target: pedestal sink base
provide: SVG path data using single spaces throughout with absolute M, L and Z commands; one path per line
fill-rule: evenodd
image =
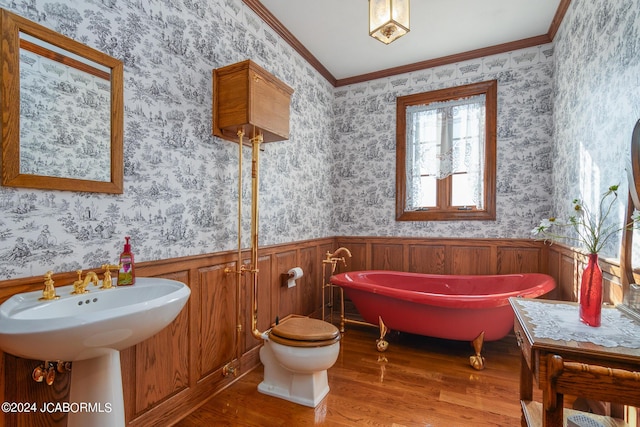
M 96 358 L 74 361 L 72 365 L 69 401 L 71 410 L 68 414 L 67 427 L 73 427 L 125 427 L 125 419 L 120 357 L 120 352 L 116 350 L 106 350 L 106 354 Z

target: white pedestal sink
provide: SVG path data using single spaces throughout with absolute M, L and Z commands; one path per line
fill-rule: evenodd
M 4 352 L 28 359 L 73 361 L 69 401 L 68 426 L 116 427 L 125 425 L 121 369 L 119 352 L 148 338 L 160 331 L 175 319 L 184 306 L 190 294 L 190 289 L 184 283 L 166 279 L 137 277 L 135 285 L 101 290 L 93 287 L 87 288 L 91 292 L 80 295 L 72 295 L 73 286 L 57 287 L 56 291 L 60 299 L 41 302 L 42 290 L 14 295 L 0 306 L 0 349 Z

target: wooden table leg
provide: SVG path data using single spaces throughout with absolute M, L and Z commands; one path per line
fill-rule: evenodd
M 533 378 L 532 373 L 523 354 L 521 353 L 520 380 L 520 398 L 521 404 L 525 401 L 531 401 L 533 397 Z M 529 427 L 524 413 L 524 407 L 521 411 L 521 427 Z
M 521 354 L 520 384 L 520 399 L 524 401 L 528 401 L 532 400 L 533 396 L 533 378 L 532 373 L 528 365 L 524 354 Z
M 563 394 L 557 392 L 556 384 L 559 377 L 562 373 L 564 369 L 564 362 L 561 356 L 557 355 L 547 355 L 543 360 L 546 360 L 546 369 L 544 377 L 539 380 L 543 393 L 543 427 L 563 427 Z
M 555 399 L 549 392 L 546 387 L 543 391 L 543 427 L 563 427 L 563 394 L 559 393 L 555 393 Z M 549 404 L 552 399 L 554 401 L 554 405 Z

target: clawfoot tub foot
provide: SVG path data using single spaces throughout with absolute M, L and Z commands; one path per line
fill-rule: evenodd
M 379 315 L 380 337 L 376 342 L 376 347 L 379 352 L 383 352 L 387 350 L 389 344 L 384 338 L 388 331 L 388 329 L 384 323 L 381 317 Z
M 484 337 L 484 330 L 472 341 L 472 345 L 475 351 L 475 355 L 470 356 L 470 364 L 474 369 L 479 370 L 484 370 L 484 364 L 485 360 L 481 353 Z

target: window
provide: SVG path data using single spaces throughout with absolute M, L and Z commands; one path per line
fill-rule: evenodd
M 413 221 L 428 220 L 495 220 L 496 152 L 497 80 L 405 96 L 397 98 L 396 199 L 396 219 Z

